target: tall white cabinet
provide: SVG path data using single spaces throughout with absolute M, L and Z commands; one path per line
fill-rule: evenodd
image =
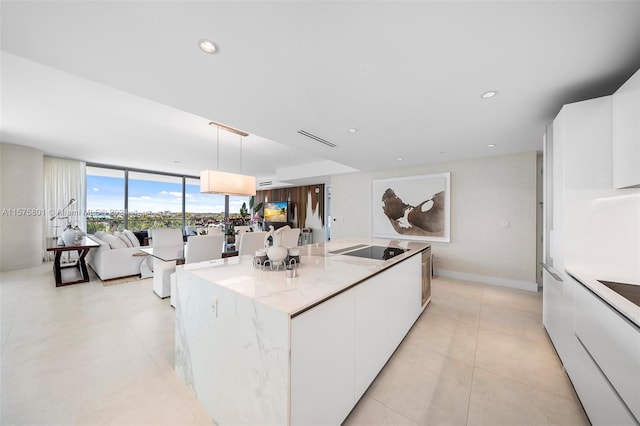
M 613 94 L 612 111 L 612 118 L 613 122 L 612 133 L 613 173 L 613 187 L 618 188 L 640 187 L 640 69 L 622 86 Z
M 574 290 L 565 271 L 566 264 L 588 256 L 587 252 L 589 241 L 583 230 L 588 228 L 588 216 L 581 211 L 597 191 L 611 188 L 611 96 L 565 105 L 553 122 L 552 131 L 545 134 L 545 168 L 546 172 L 545 221 L 548 251 L 545 255 L 545 270 L 543 274 L 543 323 L 564 365 L 571 362 L 575 349 L 575 343 L 573 339 Z
M 623 209 L 634 203 L 621 204 L 626 200 L 637 196 L 637 189 L 629 189 L 640 183 L 640 71 L 633 76 L 633 84 L 628 83 L 613 95 L 564 105 L 544 136 L 544 203 L 545 207 L 544 224 L 543 323 L 592 424 L 637 425 L 640 414 L 640 329 L 602 301 L 596 294 L 568 273 L 566 269 L 587 268 L 601 279 L 606 279 L 608 274 L 632 271 L 638 261 L 634 256 L 638 236 L 628 236 L 623 229 L 629 229 L 632 235 L 637 224 Z M 603 249 L 603 241 L 618 236 L 615 247 L 608 243 Z M 607 222 L 598 218 L 604 211 L 607 207 Z

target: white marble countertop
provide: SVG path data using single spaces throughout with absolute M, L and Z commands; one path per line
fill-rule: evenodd
M 598 281 L 599 280 L 617 282 L 636 285 L 640 285 L 640 277 L 630 277 L 626 276 L 622 277 L 599 272 L 592 267 L 585 265 L 576 265 L 578 264 L 565 267 L 566 272 L 592 291 L 621 314 L 640 327 L 640 307 L 625 298 Z
M 274 271 L 254 268 L 252 256 L 235 257 L 200 263 L 184 265 L 184 272 L 193 274 L 292 316 L 344 290 L 393 265 L 426 249 L 430 244 L 421 242 L 397 240 L 375 239 L 344 240 L 300 246 L 301 261 L 295 278 L 287 278 L 284 270 Z M 360 244 L 402 248 L 409 251 L 387 260 L 380 260 L 330 253 Z

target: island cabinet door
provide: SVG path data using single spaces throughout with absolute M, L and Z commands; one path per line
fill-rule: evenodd
M 308 426 L 317 425 L 338 425 L 344 420 L 354 405 L 354 366 L 355 290 L 351 289 L 332 298 L 301 314 L 292 318 L 291 323 L 291 424 Z
M 422 267 L 421 256 L 413 256 L 356 286 L 355 381 L 356 402 L 361 397 L 383 367 L 414 323 L 422 311 L 421 295 L 422 277 Z

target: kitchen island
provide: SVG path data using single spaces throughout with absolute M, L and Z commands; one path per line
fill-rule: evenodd
M 217 424 L 266 424 L 281 425 L 341 423 L 358 401 L 429 302 L 430 276 L 430 245 L 425 243 L 389 240 L 331 242 L 299 247 L 302 261 L 295 278 L 287 278 L 284 271 L 254 268 L 252 258 L 248 256 L 185 266 L 177 270 L 176 309 L 176 370 Z M 396 255 L 386 260 L 355 256 L 371 247 Z

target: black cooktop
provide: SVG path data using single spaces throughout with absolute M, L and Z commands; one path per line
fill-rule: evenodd
M 598 280 L 601 283 L 609 288 L 627 299 L 638 306 L 640 306 L 640 285 L 636 285 L 623 283 L 614 282 Z
M 354 256 L 374 259 L 387 260 L 403 253 L 408 250 L 395 247 L 371 246 L 348 252 L 342 253 L 344 255 Z

